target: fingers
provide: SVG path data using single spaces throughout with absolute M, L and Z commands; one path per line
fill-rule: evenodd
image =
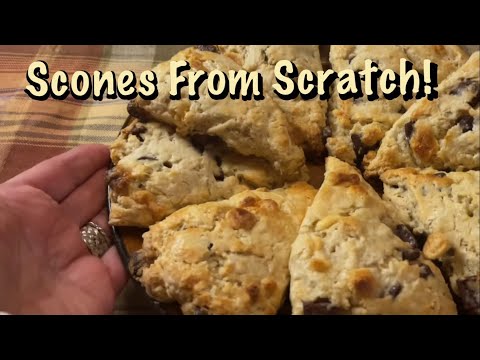
M 86 181 L 78 187 L 64 199 L 61 205 L 63 212 L 67 215 L 80 227 L 84 225 L 100 212 L 105 205 L 106 199 L 106 188 L 105 179 L 106 169 L 104 168 L 98 170 Z
M 116 247 L 112 247 L 103 255 L 102 260 L 108 269 L 112 282 L 112 284 L 116 294 L 118 295 L 125 285 L 128 279 L 127 273 L 122 263 L 117 251 Z
M 55 200 L 60 202 L 69 194 L 101 168 L 107 167 L 109 160 L 109 152 L 106 146 L 98 144 L 92 144 L 90 145 L 83 145 L 73 149 L 65 153 L 44 161 L 24 172 L 6 182 L 6 183 L 18 185 L 29 185 L 37 188 L 45 192 Z

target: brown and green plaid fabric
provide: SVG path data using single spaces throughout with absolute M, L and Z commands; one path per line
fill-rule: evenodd
M 118 98 L 114 100 L 105 98 L 101 101 L 96 101 L 91 98 L 84 100 L 76 100 L 70 95 L 64 100 L 55 100 L 50 98 L 44 101 L 33 100 L 23 91 L 27 85 L 26 72 L 30 64 L 37 60 L 44 60 L 49 66 L 50 78 L 58 70 L 65 70 L 71 76 L 76 70 L 84 70 L 92 74 L 95 70 L 106 71 L 111 70 L 118 74 L 124 70 L 130 70 L 137 74 L 154 66 L 161 61 L 169 59 L 173 54 L 186 46 L 87 46 L 50 46 L 0 46 L 0 183 L 12 177 L 39 162 L 81 144 L 92 143 L 109 144 L 116 136 L 127 115 L 127 101 Z

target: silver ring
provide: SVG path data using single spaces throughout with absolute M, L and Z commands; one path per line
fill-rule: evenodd
M 92 255 L 99 257 L 103 256 L 110 247 L 111 245 L 111 241 L 102 228 L 93 222 L 90 222 L 81 228 L 81 236 L 87 247 Z

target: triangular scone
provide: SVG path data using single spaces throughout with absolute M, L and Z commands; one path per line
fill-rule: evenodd
M 114 166 L 109 175 L 109 183 L 111 190 L 110 225 L 147 227 L 179 209 L 187 205 L 228 198 L 232 195 L 250 188 L 282 186 L 283 182 L 279 182 L 280 176 L 265 160 L 236 154 L 220 143 L 201 142 L 197 139 L 197 148 L 188 140 L 180 136 L 167 126 L 156 122 L 142 123 L 135 119 L 129 126 L 122 130 L 120 135 L 111 146 L 111 156 Z
M 218 45 L 218 51 L 233 59 L 244 69 L 250 72 L 257 71 L 263 76 L 264 92 L 270 95 L 286 115 L 289 126 L 289 133 L 295 143 L 303 147 L 307 157 L 315 159 L 324 155 L 324 148 L 322 132 L 325 127 L 327 102 L 319 100 L 318 95 L 309 100 L 303 100 L 300 96 L 290 101 L 283 100 L 273 93 L 273 86 L 276 82 L 274 71 L 276 64 L 281 60 L 289 60 L 295 64 L 299 73 L 305 69 L 311 70 L 315 74 L 323 69 L 318 45 Z
M 369 102 L 366 95 L 357 99 L 342 100 L 336 91 L 333 91 L 330 101 L 330 108 L 328 116 L 328 122 L 331 135 L 327 140 L 327 147 L 329 154 L 363 169 L 375 155 L 379 145 L 385 134 L 408 108 L 413 104 L 414 100 L 404 101 L 402 95 L 389 101 L 383 97 L 381 90 L 378 90 L 379 99 Z M 424 59 L 429 59 L 438 66 L 438 83 L 451 73 L 460 67 L 468 58 L 467 54 L 458 46 L 430 45 L 332 45 L 329 56 L 333 69 L 338 72 L 345 69 L 364 70 L 366 58 L 374 61 L 382 69 L 391 69 L 398 73 L 400 68 L 400 59 L 404 58 L 413 63 L 415 69 L 422 71 Z
M 290 297 L 294 314 L 456 314 L 456 308 L 440 270 L 430 261 L 424 259 L 420 251 L 409 245 L 408 231 L 404 226 L 396 224 L 394 218 L 394 211 L 365 181 L 355 168 L 333 157 L 327 158 L 325 180 L 305 216 L 297 238 L 293 244 L 289 266 L 291 276 Z
M 282 175 L 286 180 L 295 180 L 300 179 L 306 170 L 304 154 L 301 148 L 295 144 L 289 134 L 287 117 L 279 106 L 266 94 L 264 99 L 260 101 L 225 98 L 220 100 L 213 99 L 208 93 L 206 80 L 198 89 L 199 100 L 189 100 L 188 87 L 181 88 L 181 98 L 177 100 L 170 100 L 170 61 L 166 61 L 153 69 L 158 79 L 158 96 L 152 100 L 144 100 L 138 97 L 129 104 L 129 111 L 131 115 L 144 119 L 159 121 L 172 125 L 181 136 L 190 136 L 196 134 L 215 136 L 219 137 L 231 148 L 243 155 L 251 155 L 268 160 Z M 208 73 L 217 69 L 227 74 L 231 70 L 237 71 L 241 69 L 237 63 L 225 55 L 193 48 L 187 48 L 174 56 L 171 61 L 187 60 L 191 67 L 191 71 L 202 70 Z M 181 73 L 187 77 L 187 70 Z
M 386 134 L 376 155 L 367 168 L 366 175 L 370 176 L 379 174 L 388 169 L 406 167 L 432 167 L 439 170 L 474 170 L 480 168 L 480 133 L 479 129 L 480 107 L 480 52 L 475 52 L 462 67 L 453 73 L 438 86 L 439 97 L 433 101 L 424 98 L 417 101 L 394 125 L 390 131 Z
M 178 301 L 184 314 L 275 314 L 282 305 L 289 282 L 288 263 L 291 245 L 296 236 L 303 217 L 315 194 L 315 189 L 306 183 L 295 183 L 289 187 L 269 191 L 259 189 L 240 193 L 227 200 L 185 207 L 153 226 L 144 235 L 143 249 L 135 253 L 130 264 L 130 271 L 142 284 L 150 296 L 161 302 Z
M 384 184 L 384 198 L 398 209 L 399 220 L 411 227 L 415 233 L 426 236 L 426 242 L 422 249 L 427 258 L 441 261 L 443 269 L 450 280 L 450 284 L 454 292 L 460 297 L 464 310 L 474 313 L 480 314 L 480 226 L 479 222 L 480 180 L 480 171 L 456 172 L 445 173 L 430 169 L 419 169 L 406 168 L 387 171 L 380 176 Z

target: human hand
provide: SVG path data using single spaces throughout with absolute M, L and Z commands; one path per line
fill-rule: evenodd
M 80 228 L 91 220 L 99 225 L 110 235 L 104 206 L 106 197 L 105 174 L 109 159 L 108 147 L 100 145 L 84 145 L 45 161 L 0 185 L 0 310 L 15 314 L 106 314 L 112 312 L 116 296 L 125 284 L 127 277 L 115 247 L 110 248 L 101 259 L 91 255 L 81 238 Z

